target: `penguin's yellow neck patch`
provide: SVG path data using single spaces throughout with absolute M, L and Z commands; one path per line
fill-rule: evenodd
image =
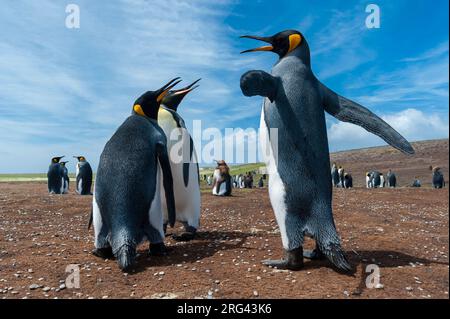
M 133 110 L 138 114 L 142 116 L 146 116 L 141 106 L 142 105 L 137 104 L 133 106 Z
M 176 128 L 177 128 L 177 124 L 173 117 L 171 113 L 162 107 L 161 106 L 158 112 L 158 123 L 171 128 L 171 129 Z
M 297 48 L 301 41 L 301 36 L 298 34 L 293 34 L 289 36 L 289 48 L 288 53 L 290 53 L 292 51 L 296 48 Z

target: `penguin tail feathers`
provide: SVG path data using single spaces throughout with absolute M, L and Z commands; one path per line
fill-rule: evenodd
M 340 244 L 340 240 L 336 231 L 334 227 L 330 227 L 328 230 L 334 229 L 332 233 L 328 232 L 323 233 L 319 235 L 316 239 L 317 244 L 320 250 L 327 259 L 339 270 L 345 272 L 352 272 L 353 268 L 348 261 L 343 250 L 342 249 Z
M 340 246 L 335 244 L 330 244 L 328 248 L 329 249 L 322 249 L 322 252 L 331 263 L 338 269 L 344 272 L 349 272 L 353 271 L 353 269 L 346 257 Z
M 123 272 L 130 270 L 130 269 L 133 265 L 135 261 L 136 253 L 136 248 L 132 245 L 124 244 L 119 248 L 115 254 L 119 267 Z

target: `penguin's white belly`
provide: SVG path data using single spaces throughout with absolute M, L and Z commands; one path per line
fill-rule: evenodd
M 78 192 L 81 193 L 83 192 L 82 187 L 82 179 L 80 179 L 78 183 L 78 187 L 76 188 L 78 188 Z
M 199 227 L 200 212 L 200 195 L 199 178 L 197 173 L 196 156 L 195 147 L 193 151 L 193 158 L 189 168 L 189 175 L 187 188 L 184 183 L 183 170 L 183 159 L 179 162 L 180 159 L 171 157 L 171 150 L 174 145 L 184 145 L 185 139 L 189 139 L 189 135 L 183 135 L 181 140 L 183 144 L 177 144 L 181 142 L 170 140 L 170 135 L 173 129 L 181 131 L 178 127 L 174 127 L 166 124 L 166 122 L 161 125 L 161 126 L 166 136 L 173 182 L 173 188 L 176 211 L 176 220 L 182 222 L 186 222 L 191 226 L 197 228 Z M 164 188 L 160 186 L 161 202 L 164 217 L 164 221 L 167 222 L 168 218 L 168 214 Z M 177 147 L 173 150 L 176 154 Z M 185 152 L 189 152 L 189 148 L 186 149 Z
M 154 229 L 158 230 L 160 232 L 161 238 L 164 238 L 163 223 L 163 216 L 162 209 L 160 192 L 161 182 L 161 178 L 162 172 L 159 161 L 158 161 L 157 165 L 157 169 L 155 187 L 155 192 L 148 214 L 149 221 L 150 225 L 152 225 Z
M 104 244 L 102 240 L 100 239 L 99 235 L 103 225 L 99 207 L 96 201 L 95 191 L 94 193 L 93 200 L 93 221 L 95 241 L 95 247 L 97 248 L 101 248 Z
M 212 194 L 215 195 L 221 196 L 225 195 L 226 191 L 227 191 L 226 187 L 226 183 L 223 179 L 220 173 L 220 169 L 216 169 L 213 174 L 215 183 L 214 183 L 212 191 Z M 218 183 L 221 182 L 220 186 L 219 187 L 219 191 L 217 191 L 217 183 Z
M 267 172 L 269 175 L 269 179 L 268 188 L 270 201 L 276 217 L 277 222 L 279 226 L 283 245 L 286 250 L 289 246 L 289 242 L 286 230 L 286 214 L 287 210 L 285 201 L 286 193 L 285 188 L 277 169 L 277 163 L 270 143 L 269 132 L 265 122 L 264 111 L 264 101 L 261 113 L 260 128 L 260 146 L 262 149 L 262 154 L 266 164 Z

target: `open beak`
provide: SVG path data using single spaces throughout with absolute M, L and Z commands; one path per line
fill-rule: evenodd
M 184 95 L 192 91 L 198 87 L 200 86 L 195 84 L 202 80 L 200 79 L 202 78 L 198 79 L 189 85 L 181 89 L 173 91 L 173 95 Z
M 251 49 L 240 52 L 241 54 L 243 53 L 261 51 L 273 51 L 273 49 L 274 49 L 272 45 L 271 38 L 269 37 L 262 37 L 245 35 L 240 37 L 241 38 L 246 38 L 253 39 L 261 41 L 263 41 L 270 44 L 270 45 L 258 47 L 258 48 Z
M 157 98 L 157 102 L 160 103 L 170 90 L 179 83 L 181 82 L 180 77 L 177 77 L 168 82 L 168 83 L 158 90 L 157 92 L 160 92 Z

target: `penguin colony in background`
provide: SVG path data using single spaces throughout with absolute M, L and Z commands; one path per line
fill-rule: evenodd
M 66 165 L 69 161 L 60 161 L 64 156 L 53 157 L 47 173 L 48 185 L 48 191 L 52 194 L 67 194 L 69 190 L 69 185 L 70 181 Z M 91 195 L 92 175 L 92 170 L 89 163 L 86 160 L 84 156 L 73 156 L 79 160 L 76 166 L 76 193 L 80 195 Z
M 286 269 L 297 270 L 303 268 L 303 257 L 312 258 L 327 257 L 339 270 L 350 271 L 351 267 L 342 251 L 340 241 L 332 215 L 332 188 L 330 172 L 329 153 L 324 111 L 342 121 L 354 123 L 379 136 L 391 145 L 408 154 L 413 154 L 414 150 L 404 138 L 380 118 L 362 106 L 333 92 L 317 79 L 311 70 L 309 46 L 304 36 L 296 30 L 287 30 L 270 37 L 246 36 L 242 37 L 263 41 L 268 45 L 242 52 L 267 51 L 277 53 L 280 58 L 273 67 L 271 74 L 260 70 L 247 72 L 241 76 L 241 89 L 245 96 L 264 96 L 260 125 L 262 147 L 270 146 L 272 150 L 265 160 L 270 177 L 269 182 L 269 196 L 280 230 L 286 258 L 279 260 L 266 260 L 263 264 Z M 310 252 L 303 251 L 303 243 L 305 234 L 316 240 L 316 249 Z M 270 129 L 278 129 L 278 141 L 271 140 Z M 276 145 L 278 153 L 272 153 Z
M 382 138 L 389 144 L 407 154 L 413 154 L 414 150 L 404 138 L 380 118 L 362 106 L 330 90 L 316 78 L 311 69 L 309 46 L 303 35 L 295 30 L 286 30 L 270 37 L 242 36 L 246 38 L 264 41 L 269 45 L 241 52 L 268 51 L 276 53 L 279 57 L 270 74 L 264 71 L 249 71 L 242 75 L 240 85 L 244 96 L 263 96 L 260 121 L 261 143 L 263 147 L 268 145 L 270 150 L 265 160 L 270 179 L 268 185 L 270 199 L 280 231 L 285 257 L 280 260 L 264 260 L 265 265 L 281 269 L 300 270 L 303 266 L 303 258 L 317 259 L 326 258 L 338 269 L 349 272 L 352 268 L 345 257 L 333 218 L 331 201 L 333 186 L 348 188 L 353 186 L 352 176 L 334 162 L 330 173 L 329 153 L 324 111 L 342 121 L 359 125 Z M 135 262 L 136 248 L 144 239 L 149 241 L 149 255 L 166 255 L 164 240 L 167 224 L 173 227 L 177 220 L 185 225 L 185 232 L 174 239 L 187 240 L 194 238 L 200 219 L 200 201 L 199 172 L 195 148 L 182 118 L 177 112 L 178 106 L 186 95 L 197 87 L 198 80 L 183 89 L 172 90 L 181 80 L 175 78 L 159 89 L 142 94 L 133 104 L 132 113 L 116 131 L 106 144 L 101 154 L 93 197 L 90 225 L 94 225 L 95 247 L 93 254 L 102 258 L 116 258 L 120 269 L 128 271 Z M 53 157 L 48 172 L 48 188 L 50 193 L 62 194 L 68 191 L 69 181 L 65 162 L 60 161 L 62 157 Z M 205 177 L 214 195 L 231 195 L 232 181 L 228 167 L 224 161 L 218 161 L 213 177 Z M 82 195 L 91 194 L 92 169 L 83 156 L 77 156 L 76 191 Z M 383 174 L 373 171 L 366 174 L 366 187 L 384 187 Z M 183 158 L 180 162 L 173 161 L 170 156 L 172 149 L 181 142 Z M 433 187 L 443 187 L 443 175 L 436 167 L 433 171 Z M 311 251 L 303 251 L 304 235 L 316 240 L 316 248 Z M 387 176 L 388 187 L 396 187 L 396 175 L 390 171 Z M 238 188 L 246 183 L 243 175 L 236 176 L 235 183 Z M 278 129 L 278 141 L 271 137 L 271 129 Z M 172 140 L 172 132 L 179 133 L 179 140 Z M 257 185 L 263 186 L 262 178 Z M 278 152 L 273 153 L 276 145 Z

